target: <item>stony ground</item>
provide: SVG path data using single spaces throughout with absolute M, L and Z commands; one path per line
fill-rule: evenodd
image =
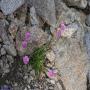
M 90 90 L 90 0 L 38 0 L 0 0 L 0 90 Z M 40 74 L 40 78 L 39 76 L 38 79 L 34 69 L 33 68 L 30 64 L 25 65 L 25 63 L 23 60 L 23 56 L 27 55 L 30 59 L 30 63 L 32 61 L 32 57 L 31 56 L 35 48 L 41 47 L 41 46 L 46 44 L 49 42 L 47 51 L 45 53 L 44 64 L 44 68 Z M 25 37 L 25 33 L 29 32 L 28 33 L 30 32 L 30 40 L 26 40 Z M 53 70 L 53 74 L 57 74 L 53 77 L 48 75 L 48 70 Z M 23 47 L 22 45 L 23 42 Z

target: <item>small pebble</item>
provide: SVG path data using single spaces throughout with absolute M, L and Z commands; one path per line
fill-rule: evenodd
M 6 53 L 5 49 L 3 48 L 1 48 L 1 55 L 5 55 Z
M 51 84 L 55 84 L 55 80 L 50 80 Z

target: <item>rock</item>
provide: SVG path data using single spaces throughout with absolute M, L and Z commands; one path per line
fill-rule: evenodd
M 30 4 L 34 6 L 36 10 L 36 12 L 39 16 L 45 20 L 45 22 L 46 22 L 50 25 L 55 27 L 56 22 L 55 9 L 55 5 L 54 0 L 37 0 L 39 1 L 35 0 L 30 0 Z
M 26 3 L 19 8 L 19 9 L 14 12 L 15 19 L 19 20 L 19 22 L 25 25 L 26 23 L 26 19 L 28 15 L 27 14 L 27 4 Z M 28 13 L 29 13 L 29 12 L 28 11 Z M 14 19 L 14 21 L 15 21 L 15 20 Z M 17 23 L 16 22 L 16 24 L 17 24 Z
M 0 3 L 1 10 L 2 10 L 5 15 L 11 14 L 12 13 L 22 5 L 24 4 L 24 0 L 1 0 Z
M 53 67 L 53 64 L 49 63 L 48 64 L 47 62 L 46 67 L 51 68 Z
M 21 55 L 21 56 L 26 54 L 30 55 L 33 51 L 34 49 L 41 46 L 47 42 L 48 35 L 44 32 L 42 32 L 44 31 L 36 26 L 32 27 L 21 27 L 16 37 L 16 47 L 18 51 L 19 55 Z M 24 48 L 22 47 L 22 43 L 25 37 L 25 33 L 28 32 L 30 32 L 30 40 L 26 43 L 28 43 L 26 48 Z
M 63 90 L 62 87 L 59 82 L 57 84 L 56 82 L 55 90 Z
M 35 76 L 35 71 L 33 70 L 29 73 L 33 76 Z
M 0 10 L 0 19 L 1 19 L 5 18 L 2 12 Z
M 11 36 L 14 40 L 17 32 L 18 27 L 15 22 L 11 22 L 10 26 L 9 27 L 9 31 L 11 35 Z
M 28 90 L 26 86 L 24 89 L 24 90 Z
M 12 64 L 9 63 L 11 62 L 10 60 L 8 64 L 8 60 L 6 56 L 5 55 L 1 57 L 0 62 L 0 68 L 1 66 L 0 71 L 1 71 L 0 74 L 3 76 L 1 78 L 5 75 L 10 72 L 10 68 Z
M 70 38 L 78 29 L 79 31 L 79 24 L 77 23 L 71 23 L 71 24 L 67 26 L 65 30 L 62 32 L 61 36 L 64 37 Z
M 89 90 L 90 88 L 90 68 L 87 75 L 87 90 Z
M 9 45 L 3 45 L 3 46 L 7 52 L 9 54 L 13 56 L 16 56 L 17 55 L 15 47 L 11 44 Z
M 55 84 L 55 80 L 51 80 L 49 81 L 53 84 Z
M 30 15 L 31 19 L 30 17 L 31 21 L 31 25 L 33 26 L 36 25 L 39 25 L 39 23 L 37 19 L 36 12 L 34 7 L 31 7 L 30 10 Z
M 80 13 L 76 10 L 72 8 L 70 9 L 63 3 L 61 2 L 60 6 L 61 5 L 60 7 L 57 3 L 56 5 L 57 5 L 56 11 L 57 9 L 58 14 L 57 12 L 57 17 L 58 21 L 57 22 L 57 27 L 56 25 L 57 29 L 63 21 L 64 22 L 67 28 L 69 24 L 70 26 L 71 27 L 73 28 L 71 29 L 73 30 L 70 29 L 65 32 L 66 33 L 66 37 L 76 37 L 77 39 L 78 40 L 79 40 L 81 35 L 80 34 L 82 30 L 81 30 L 83 27 L 84 26 L 80 24 L 80 23 L 84 24 L 85 20 L 85 16 L 81 11 Z M 55 37 L 56 35 L 56 29 L 53 29 L 52 35 L 53 34 Z M 82 35 L 84 33 L 83 31 Z M 77 33 L 78 36 L 76 36 Z M 72 26 L 73 26 L 75 27 L 73 27 Z
M 89 85 L 90 83 L 90 69 L 88 73 Z
M 85 16 L 82 12 L 78 13 L 80 12 L 76 12 L 78 11 L 72 8 L 68 8 L 65 3 L 64 3 L 60 0 L 55 0 L 56 13 L 57 21 L 57 26 L 59 24 L 60 26 L 60 22 L 63 21 L 67 23 L 68 24 L 75 22 L 73 21 L 78 21 L 82 20 L 84 23 L 85 19 Z M 81 16 L 80 17 L 80 15 L 81 15 Z
M 90 28 L 90 16 L 89 14 L 86 18 L 86 22 L 85 20 L 87 26 L 89 26 Z
M 10 55 L 5 56 L 7 57 L 7 61 L 8 60 L 10 65 L 14 62 L 14 58 Z
M 54 0 L 55 2 L 56 15 L 58 21 L 60 14 L 61 16 L 62 12 L 67 12 L 68 9 L 69 11 L 69 8 L 67 8 L 66 4 L 61 1 L 63 0 Z
M 0 43 L 0 48 L 1 50 L 1 46 L 2 46 Z
M 1 36 L 0 38 L 0 42 L 2 42 Z
M 26 86 L 29 88 L 27 89 L 30 89 L 30 85 Z
M 85 33 L 85 39 L 84 37 L 86 45 L 86 46 L 88 57 L 89 61 L 90 59 L 90 32 L 86 32 L 88 33 Z
M 89 8 L 90 6 L 90 0 L 86 0 L 88 1 Z
M 89 70 L 88 68 L 87 81 L 87 90 L 89 90 L 90 88 L 90 31 L 89 31 L 85 33 L 85 37 L 84 38 L 86 46 L 87 53 L 88 57 L 87 60 L 88 58 L 88 66 Z M 90 30 L 90 29 L 89 28 L 89 30 Z
M 53 51 L 48 51 L 46 54 L 46 58 L 51 62 L 53 62 L 55 59 L 55 55 Z
M 86 8 L 87 4 L 87 0 L 72 0 L 74 1 L 70 0 L 65 0 L 66 4 L 70 6 L 74 6 L 82 9 Z
M 13 86 L 13 90 L 24 90 L 23 87 L 22 85 L 22 87 L 18 85 L 19 86 Z
M 66 89 L 67 90 L 86 90 L 87 86 L 86 87 L 87 78 L 86 80 L 87 68 L 87 59 L 86 55 L 87 56 L 84 49 L 86 49 L 80 44 L 78 42 L 76 38 L 76 40 L 74 39 L 70 39 L 68 40 L 59 40 L 57 43 L 55 42 L 57 44 L 53 44 L 52 47 L 54 51 L 56 58 L 55 63 L 56 69 L 57 67 L 59 71 L 60 69 L 60 72 L 61 78 L 63 82 Z M 79 42 L 81 43 L 80 40 Z M 81 45 L 81 47 L 79 46 Z
M 83 27 L 84 25 L 83 20 L 81 16 L 82 16 L 82 14 L 73 9 L 68 10 L 68 8 L 66 9 L 69 11 L 66 11 L 66 14 L 64 10 L 60 15 L 59 20 L 59 25 L 61 21 L 64 21 L 67 26 L 71 24 L 72 27 L 72 24 L 76 24 L 75 25 L 77 29 L 75 33 L 76 34 L 73 34 L 71 38 L 61 38 L 58 40 L 54 42 L 53 40 L 51 47 L 55 54 L 55 64 L 56 68 L 61 72 L 57 72 L 60 74 L 61 78 L 62 81 L 66 89 L 67 90 L 85 90 L 87 89 L 86 82 L 87 84 L 87 80 L 86 77 L 88 68 L 87 66 L 88 62 L 87 59 L 87 55 L 83 40 L 84 36 L 84 27 Z M 85 18 L 84 15 L 83 18 Z
M 2 85 L 1 87 L 0 85 L 0 90 L 7 90 L 11 89 L 13 88 L 9 85 Z M 8 88 L 9 88 L 10 89 L 8 89 Z
M 1 38 L 3 41 L 4 45 L 3 46 L 7 53 L 13 56 L 16 56 L 17 52 L 16 54 L 16 50 L 13 43 L 12 42 L 10 38 L 9 40 L 9 37 L 6 31 L 6 25 L 4 21 L 0 21 L 0 34 Z M 10 41 L 11 41 L 11 42 L 10 43 Z
M 1 55 L 5 55 L 6 53 L 5 49 L 3 48 L 1 48 Z

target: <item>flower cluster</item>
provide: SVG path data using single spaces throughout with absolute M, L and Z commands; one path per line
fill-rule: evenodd
M 23 42 L 22 40 L 22 46 L 24 49 L 27 48 L 28 41 L 30 40 L 30 32 L 26 32 L 25 34 L 25 38 Z M 24 64 L 28 64 L 29 62 L 29 57 L 28 56 L 24 56 L 23 58 L 23 62 Z
M 23 42 L 22 43 L 22 47 L 25 48 L 27 47 L 27 44 L 30 39 L 30 32 L 26 32 L 25 34 L 25 38 Z

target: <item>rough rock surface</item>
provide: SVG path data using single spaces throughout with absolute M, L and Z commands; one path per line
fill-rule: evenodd
M 86 47 L 89 59 L 90 57 L 90 32 L 86 32 L 88 33 L 85 33 L 85 37 Z
M 90 28 L 90 16 L 89 14 L 86 18 L 86 22 L 85 20 L 87 26 L 89 26 Z
M 9 36 L 7 34 L 6 29 L 6 25 L 4 20 L 3 20 L 1 21 L 0 22 L 0 37 L 2 38 L 4 45 L 3 46 L 7 53 L 13 56 L 16 56 L 17 52 L 16 54 L 16 50 L 14 45 L 12 41 L 14 40 L 11 40 Z
M 66 27 L 67 28 L 63 31 L 65 32 L 62 32 L 61 36 L 63 37 L 67 37 L 70 38 L 76 31 L 77 33 L 78 27 L 79 29 L 79 24 L 75 22 L 73 23 L 72 23 Z
M 30 4 L 31 4 L 35 7 L 36 11 L 37 14 L 41 17 L 49 24 L 55 27 L 56 21 L 55 9 L 55 5 L 54 0 L 37 0 L 39 1 L 35 0 L 30 0 Z
M 56 57 L 55 64 L 56 62 L 56 66 L 60 72 L 62 81 L 66 89 L 67 90 L 86 90 L 87 86 L 86 85 L 87 81 L 86 77 L 88 69 L 87 66 L 88 61 L 87 60 L 87 56 L 85 47 L 83 41 L 84 35 L 83 20 L 84 18 L 85 21 L 85 17 L 83 17 L 83 19 L 82 18 L 81 16 L 84 16 L 82 15 L 83 14 L 75 11 L 77 10 L 71 9 L 72 10 L 68 9 L 70 10 L 66 9 L 68 10 L 64 15 L 64 10 L 60 15 L 59 20 L 60 20 L 59 22 L 60 24 L 60 21 L 64 21 L 68 24 L 66 25 L 71 25 L 73 24 L 78 27 L 77 28 L 76 32 L 72 34 L 68 33 L 68 34 L 72 36 L 69 38 L 65 37 L 67 38 L 60 38 L 60 40 L 56 40 L 56 41 L 52 43 L 52 49 L 54 52 Z M 72 27 L 75 29 L 76 29 L 76 27 Z
M 88 0 L 88 4 L 90 8 L 90 0 Z
M 39 25 L 38 19 L 37 18 L 36 11 L 34 7 L 31 7 L 30 10 L 31 21 L 30 19 L 31 23 L 31 25 L 34 26 L 35 25 Z
M 90 90 L 90 49 L 90 34 L 89 19 L 90 18 L 86 19 L 88 9 L 86 8 L 90 8 L 88 2 L 88 5 L 86 0 L 33 0 L 26 0 L 29 1 L 28 5 L 25 1 L 26 4 L 22 5 L 24 2 L 24 0 L 0 0 L 0 9 L 1 7 L 0 16 L 0 89 L 5 89 L 9 87 L 13 89 L 14 90 L 86 90 Z M 44 65 L 45 71 L 43 71 L 40 75 L 40 77 L 38 81 L 36 78 L 35 72 L 33 69 L 30 64 L 26 65 L 24 65 L 22 57 L 26 55 L 30 58 L 30 62 L 32 60 L 32 56 L 31 56 L 34 49 L 34 48 L 39 47 L 44 44 L 48 41 L 50 41 L 51 39 L 51 42 L 48 48 L 45 59 Z M 58 39 L 53 37 L 56 35 L 55 31 L 57 30 L 61 30 L 61 26 L 59 26 L 63 23 L 66 28 L 65 30 Z M 30 32 L 30 36 L 29 40 L 26 40 L 25 36 L 26 32 Z M 26 46 L 22 45 L 24 40 L 28 41 L 24 43 Z M 88 21 L 85 26 L 85 19 Z M 48 73 L 49 69 L 51 71 Z M 52 75 L 53 73 L 55 76 Z M 51 73 L 52 70 L 52 74 Z
M 24 0 L 1 0 L 0 3 L 1 10 L 2 10 L 5 15 L 11 14 L 12 13 L 23 4 L 24 4 Z
M 87 80 L 86 82 L 86 77 L 87 73 L 86 75 L 87 71 L 86 73 L 87 69 L 86 71 L 87 63 L 86 57 L 85 55 L 87 54 L 85 54 L 83 49 L 82 48 L 84 47 L 80 48 L 80 44 L 75 40 L 70 39 L 70 40 L 67 41 L 69 42 L 65 41 L 58 41 L 58 43 L 57 44 L 53 44 L 53 49 L 56 54 L 55 53 L 56 57 L 56 61 L 55 64 L 56 62 L 56 67 L 58 68 L 60 72 L 59 73 L 61 74 L 61 78 L 66 89 L 67 90 L 86 90 L 87 86 L 86 85 Z
M 53 51 L 48 51 L 46 54 L 46 58 L 51 62 L 53 62 L 55 59 L 55 55 Z
M 87 4 L 87 0 L 65 0 L 68 5 L 71 6 L 75 6 L 82 9 L 86 8 Z

